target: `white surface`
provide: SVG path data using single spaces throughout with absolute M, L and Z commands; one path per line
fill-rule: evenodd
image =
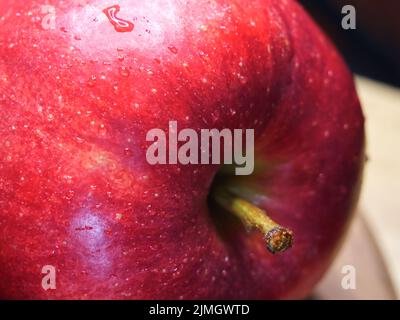
M 400 296 L 400 89 L 393 88 L 364 78 L 357 78 L 357 87 L 367 122 L 367 152 L 369 160 L 366 165 L 362 192 L 359 207 L 368 220 L 372 232 L 377 241 L 390 272 L 398 296 Z

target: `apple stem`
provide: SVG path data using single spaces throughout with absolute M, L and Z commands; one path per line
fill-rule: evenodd
M 293 243 L 293 232 L 287 228 L 281 226 L 270 218 L 265 211 L 256 206 L 225 188 L 219 188 L 214 191 L 214 198 L 218 204 L 238 217 L 248 229 L 256 228 L 260 230 L 264 235 L 268 250 L 273 254 L 285 251 L 291 247 Z

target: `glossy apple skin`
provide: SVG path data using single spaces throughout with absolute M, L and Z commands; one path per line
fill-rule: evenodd
M 176 0 L 87 1 L 87 6 L 75 1 L 47 1 L 57 9 L 56 29 L 45 30 L 42 26 L 41 0 L 2 0 L 0 4 L 0 125 L 0 297 L 11 299 L 162 299 L 225 298 L 229 299 L 302 298 L 308 294 L 327 268 L 342 238 L 357 200 L 364 156 L 364 120 L 351 75 L 334 48 L 299 5 L 293 1 L 253 0 L 180 1 Z M 179 128 L 256 128 L 257 158 L 269 165 L 249 179 L 261 194 L 256 202 L 274 218 L 294 231 L 295 241 L 292 249 L 279 256 L 267 252 L 261 235 L 256 232 L 246 233 L 241 225 L 227 222 L 224 232 L 217 231 L 207 205 L 207 196 L 218 166 L 149 165 L 146 161 L 146 132 L 154 127 L 167 130 L 168 120 L 177 120 Z M 132 32 L 117 32 L 102 10 L 118 3 L 122 6 L 117 16 L 135 24 Z M 51 264 L 57 268 L 57 290 L 43 290 L 41 268 Z

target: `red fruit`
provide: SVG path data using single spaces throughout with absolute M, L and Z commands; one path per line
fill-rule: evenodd
M 363 159 L 364 132 L 363 117 L 350 73 L 333 47 L 298 4 L 293 1 L 254 0 L 182 1 L 141 0 L 117 1 L 47 1 L 55 10 L 43 8 L 40 0 L 2 0 L 0 4 L 0 221 L 0 297 L 5 298 L 108 298 L 113 299 L 170 298 L 304 298 L 327 268 L 347 226 L 358 195 Z M 241 224 L 226 217 L 218 230 L 207 202 L 211 184 L 219 166 L 149 165 L 146 160 L 146 133 L 153 128 L 167 129 L 169 120 L 177 120 L 181 128 L 256 128 L 256 160 L 266 165 L 245 181 L 258 190 L 257 204 L 283 225 L 293 230 L 295 241 L 292 249 L 274 256 L 267 251 L 261 233 L 247 232 Z M 44 265 L 52 265 L 57 269 L 56 289 L 45 291 L 41 285 Z M 113 18 L 133 29 L 120 33 L 102 10 L 120 5 Z

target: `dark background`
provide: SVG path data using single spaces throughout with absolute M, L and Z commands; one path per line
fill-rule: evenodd
M 341 52 L 353 71 L 359 74 L 381 81 L 400 87 L 400 0 L 300 0 L 301 3 L 331 38 Z M 352 5 L 356 8 L 357 30 L 344 30 L 341 25 L 341 21 L 344 16 L 341 12 L 344 5 Z

